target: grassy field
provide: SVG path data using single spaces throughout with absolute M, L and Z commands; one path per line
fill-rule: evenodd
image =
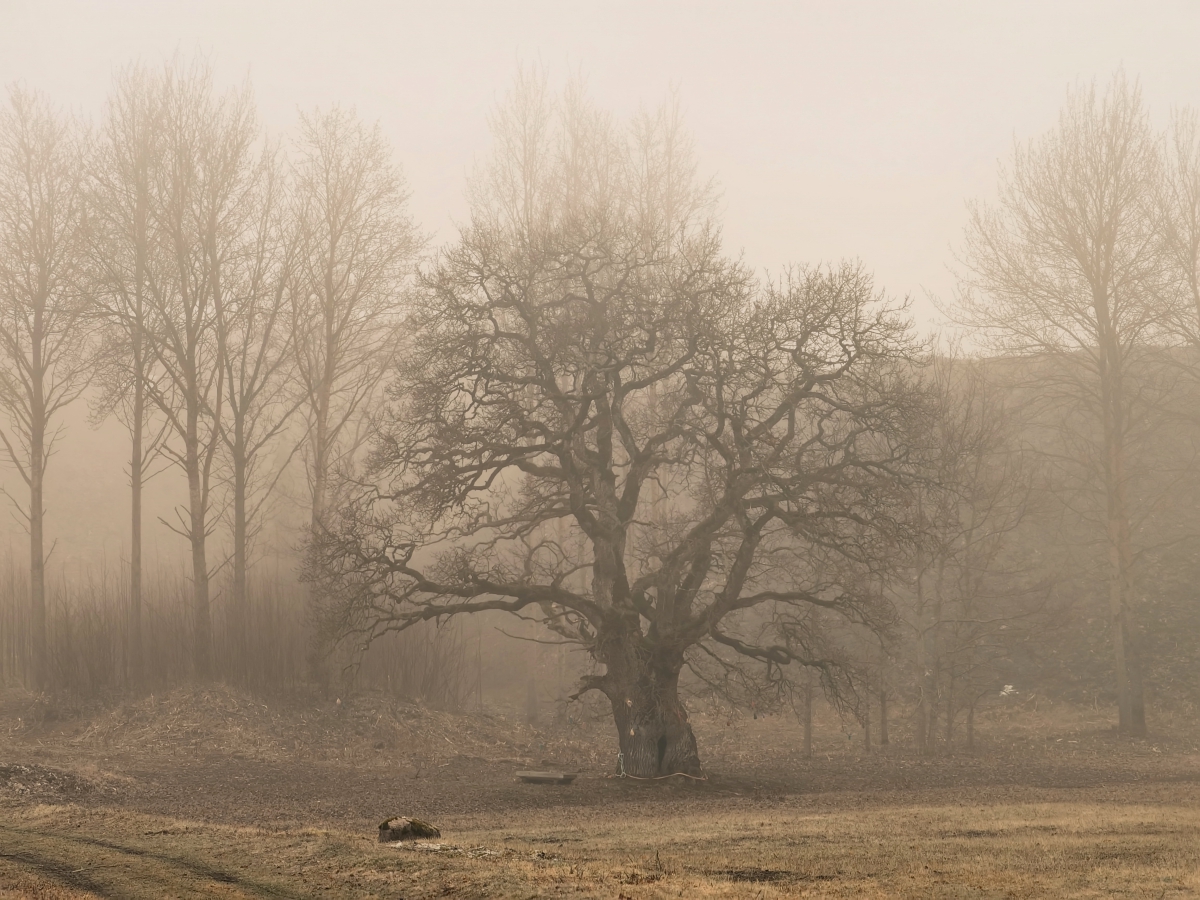
M 377 844 L 366 834 L 326 828 L 262 829 L 179 821 L 118 810 L 44 805 L 6 809 L 0 839 L 0 897 L 496 897 L 662 898 L 773 897 L 1200 897 L 1200 791 L 1189 786 L 1150 803 L 1133 802 L 1134 791 L 1099 802 L 1084 800 L 1080 791 L 1061 791 L 1054 802 L 874 805 L 838 811 L 790 810 L 786 802 L 755 814 L 738 809 L 725 816 L 710 806 L 702 813 L 664 819 L 595 814 L 588 821 L 551 811 L 522 815 L 519 824 L 446 832 L 440 842 L 402 847 Z
M 799 753 L 801 733 L 795 719 L 739 717 L 731 711 L 700 711 L 694 717 L 710 780 L 645 782 L 611 778 L 612 725 L 603 719 L 531 725 L 504 713 L 452 714 L 373 695 L 338 703 L 313 697 L 270 701 L 221 687 L 128 699 L 111 706 L 48 709 L 40 699 L 12 693 L 0 702 L 0 897 L 149 897 L 649 898 L 774 897 L 1200 897 L 1200 741 L 1188 717 L 1144 740 L 1119 739 L 1098 712 L 1030 704 L 987 718 L 977 748 L 919 757 L 904 739 L 868 754 L 824 711 L 813 757 Z M 436 844 L 393 846 L 376 842 L 376 823 L 391 815 L 415 815 L 438 823 L 444 835 Z M 581 773 L 572 786 L 525 786 L 512 777 L 516 769 L 551 766 Z

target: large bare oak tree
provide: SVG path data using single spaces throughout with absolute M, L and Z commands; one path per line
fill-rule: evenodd
M 686 142 L 670 108 L 620 129 L 573 90 L 555 104 L 538 78 L 525 75 L 496 119 L 497 159 L 472 185 L 472 220 L 425 278 L 374 444 L 368 481 L 315 536 L 309 569 L 329 627 L 339 634 L 374 635 L 457 614 L 500 609 L 539 620 L 562 640 L 582 645 L 603 670 L 584 679 L 581 690 L 600 690 L 611 703 L 626 773 L 641 777 L 700 772 L 700 757 L 678 686 L 690 652 L 728 652 L 757 666 L 832 665 L 816 652 L 804 625 L 814 605 L 881 628 L 889 618 L 868 575 L 896 546 L 911 395 L 906 364 L 914 352 L 903 316 L 880 299 L 859 267 L 795 271 L 765 286 L 723 256 L 708 193 L 696 181 Z M 751 625 L 742 616 L 749 610 L 767 611 Z

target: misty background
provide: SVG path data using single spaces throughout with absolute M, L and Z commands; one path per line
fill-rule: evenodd
M 1120 520 L 1122 595 L 1146 621 L 1157 683 L 1194 699 L 1188 651 L 1177 642 L 1194 618 L 1191 496 L 1200 489 L 1190 455 L 1194 385 L 1192 311 L 1180 304 L 1184 270 L 1164 262 L 1172 236 L 1155 231 L 1153 268 L 1169 282 L 1140 285 L 1147 318 L 1130 332 L 1137 413 L 1128 432 L 1088 419 L 1089 375 L 1048 400 L 1075 359 L 1071 353 L 972 339 L 1021 319 L 1001 313 L 1007 260 L 988 260 L 989 224 L 971 218 L 970 202 L 993 203 L 1009 163 L 1077 113 L 1125 136 L 1190 173 L 1191 157 L 1170 157 L 1164 135 L 1191 135 L 1171 118 L 1175 110 L 1200 107 L 1200 84 L 1189 63 L 1200 17 L 1191 6 L 1025 5 L 990 11 L 946 4 L 797 6 L 607 5 L 599 8 L 284 4 L 30 4 L 0 0 L 0 80 L 79 125 L 82 147 L 105 146 L 110 98 L 172 83 L 228 106 L 281 155 L 278 169 L 239 162 L 265 211 L 270 183 L 307 200 L 264 214 L 264 233 L 316 233 L 292 213 L 318 200 L 319 147 L 368 147 L 369 169 L 389 184 L 382 241 L 396 240 L 397 266 L 373 295 L 384 341 L 469 236 L 468 224 L 500 199 L 478 178 L 517 146 L 504 128 L 543 101 L 610 124 L 656 122 L 694 168 L 705 217 L 720 231 L 720 253 L 759 291 L 781 291 L 803 308 L 845 288 L 866 311 L 879 295 L 906 304 L 892 352 L 915 377 L 937 414 L 919 415 L 896 395 L 893 409 L 929 426 L 905 436 L 927 455 L 894 485 L 937 484 L 944 509 L 916 492 L 897 506 L 943 555 L 879 558 L 880 585 L 858 588 L 886 616 L 862 631 L 831 628 L 851 680 L 825 686 L 865 724 L 876 706 L 885 742 L 888 702 L 915 702 L 925 717 L 914 735 L 924 753 L 943 715 L 947 747 L 957 720 L 1024 677 L 1091 705 L 1111 701 L 1103 530 Z M 317 429 L 309 412 L 295 414 L 262 452 L 249 542 L 235 540 L 229 474 L 219 453 L 206 503 L 207 570 L 187 542 L 188 482 L 165 455 L 146 466 L 141 569 L 130 563 L 129 423 L 105 412 L 100 379 L 50 423 L 55 440 L 45 491 L 46 592 L 54 683 L 86 691 L 121 685 L 173 682 L 212 674 L 257 687 L 325 683 L 364 648 L 344 640 L 342 658 L 315 660 L 310 601 L 340 593 L 301 584 L 301 551 L 327 507 L 312 484 Z M 420 626 L 367 655 L 364 682 L 456 707 L 498 678 L 526 697 L 531 719 L 549 698 L 563 711 L 571 685 L 592 663 L 559 649 L 515 648 L 492 615 Z M 18 467 L 1 467 L 0 487 L 14 502 L 0 534 L 0 608 L 6 651 L 0 678 L 26 679 L 30 541 L 19 511 L 30 495 Z M 414 395 L 390 360 L 380 380 L 372 374 L 351 419 L 362 436 L 383 407 Z M 1097 479 L 1107 452 L 1130 454 L 1131 507 L 1098 527 L 1098 497 L 1127 478 Z M 813 682 L 783 680 L 768 662 L 764 679 L 739 681 L 735 703 L 758 704 L 769 691 L 805 690 L 811 719 Z M 926 578 L 942 589 L 947 565 L 962 575 L 955 611 L 925 602 Z M 1069 179 L 1093 177 L 1078 158 L 1026 197 L 1048 202 Z M 147 661 L 141 660 L 141 599 L 124 579 L 145 572 Z M 367 444 L 320 468 L 336 482 L 338 465 L 360 466 Z M 939 309 L 975 325 L 960 347 Z M 973 543 L 975 514 L 990 519 L 991 546 Z M 1144 200 L 1171 180 L 1138 173 Z M 268 419 L 288 406 L 287 390 L 263 405 Z M 120 268 L 119 254 L 97 249 L 92 264 Z M 307 321 L 290 283 L 291 323 Z M 541 635 L 532 619 L 516 626 L 519 638 Z M 199 142 L 174 134 L 181 159 Z M 1089 85 L 1115 106 L 1088 106 Z M 1085 474 L 1060 472 L 1062 459 L 1084 463 Z M 362 356 L 366 372 L 392 351 Z M 895 647 L 874 644 L 893 632 L 904 635 Z M 940 333 L 933 356 L 917 345 Z M 327 508 L 341 513 L 335 484 Z M 1156 226 L 1182 222 L 1170 210 Z M 233 547 L 251 553 L 239 569 Z M 298 381 L 288 362 L 277 377 Z
M 557 3 L 167 2 L 124 0 L 119 3 L 0 0 L 0 83 L 21 82 L 82 117 L 98 118 L 116 69 L 136 61 L 155 66 L 177 53 L 208 58 L 219 90 L 250 80 L 261 121 L 276 137 L 294 129 L 298 111 L 338 103 L 354 108 L 363 122 L 379 122 L 411 190 L 407 208 L 434 248 L 452 240 L 466 214 L 465 179 L 491 147 L 487 118 L 522 62 L 543 65 L 557 83 L 579 74 L 596 104 L 620 117 L 657 105 L 672 88 L 678 91 L 701 171 L 718 183 L 725 247 L 755 268 L 776 271 L 787 262 L 862 259 L 890 295 L 912 295 L 918 324 L 928 327 L 938 320 L 931 298 L 953 295 L 952 252 L 966 222 L 966 199 L 993 195 L 997 164 L 1014 145 L 1052 126 L 1069 84 L 1107 78 L 1118 66 L 1137 77 L 1156 115 L 1200 100 L 1194 48 L 1200 37 L 1200 10 L 1194 4 L 1094 2 L 980 4 L 938 3 L 612 3 L 574 6 Z M 76 406 L 47 486 L 48 527 L 59 565 L 119 559 L 125 532 L 126 476 L 117 467 L 89 465 L 89 459 L 124 457 L 123 428 L 112 419 L 93 429 L 78 422 L 83 406 Z M 156 480 L 146 499 L 146 559 L 174 558 L 183 543 L 157 523 L 177 502 L 171 474 Z M 24 532 L 16 520 L 3 519 L 7 540 L 20 557 Z
M 1188 2 L 478 2 L 279 0 L 0 0 L 0 890 L 116 896 L 332 889 L 391 895 L 761 896 L 765 893 L 973 892 L 1161 896 L 1200 888 L 1200 558 L 1200 3 Z M 446 839 L 405 860 L 396 838 Z

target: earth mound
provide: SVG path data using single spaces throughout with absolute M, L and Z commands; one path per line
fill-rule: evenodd
M 38 764 L 0 764 L 0 796 L 25 800 L 57 801 L 77 799 L 86 796 L 116 793 L 115 788 L 106 780 L 89 778 L 80 774 Z

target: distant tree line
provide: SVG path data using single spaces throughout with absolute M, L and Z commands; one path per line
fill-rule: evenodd
M 380 133 L 339 108 L 304 115 L 290 141 L 269 140 L 257 122 L 248 87 L 219 93 L 206 66 L 179 64 L 122 71 L 94 130 L 60 116 L 43 97 L 15 87 L 0 121 L 0 399 L 9 417 L 2 444 L 29 491 L 18 503 L 29 528 L 33 683 L 46 687 L 44 477 L 64 406 L 83 397 L 128 428 L 130 485 L 129 631 L 141 646 L 141 492 L 158 465 L 176 468 L 189 491 L 172 524 L 191 549 L 192 669 L 199 680 L 213 676 L 209 538 L 221 527 L 229 534 L 231 616 L 245 614 L 255 540 L 281 475 L 298 459 L 308 479 L 304 572 L 321 638 L 361 647 L 389 633 L 465 614 L 501 610 L 538 623 L 542 639 L 583 647 L 592 663 L 578 690 L 601 692 L 611 706 L 625 772 L 644 777 L 702 771 L 685 704 L 689 692 L 715 691 L 765 709 L 810 695 L 814 673 L 831 699 L 887 743 L 891 703 L 905 707 L 919 749 L 950 747 L 984 701 L 1039 687 L 1115 703 L 1122 733 L 1145 734 L 1148 684 L 1189 697 L 1189 650 L 1171 638 L 1195 622 L 1195 401 L 1200 399 L 1200 125 L 1187 110 L 1157 131 L 1133 82 L 1073 90 L 1054 130 L 1014 150 L 994 202 L 973 205 L 958 260 L 960 290 L 943 308 L 962 336 L 926 339 L 858 263 L 790 268 L 768 279 L 723 249 L 713 186 L 702 179 L 676 102 L 617 123 L 574 86 L 556 96 L 539 73 L 523 70 L 493 118 L 494 155 L 470 180 L 470 214 L 456 240 L 425 258 L 400 171 Z

